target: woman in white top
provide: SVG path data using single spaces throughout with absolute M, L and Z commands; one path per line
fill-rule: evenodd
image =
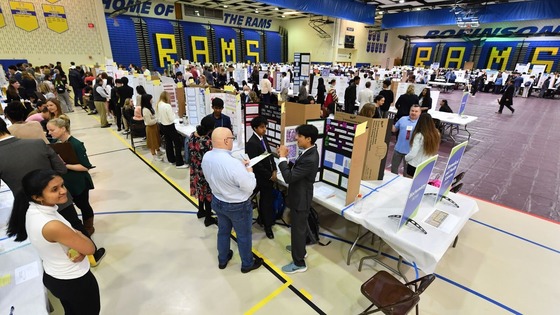
M 436 127 L 430 114 L 426 113 L 420 114 L 420 116 L 412 134 L 410 141 L 411 148 L 409 153 L 405 157 L 407 164 L 406 175 L 413 177 L 418 165 L 430 157 L 438 153 L 440 141 L 440 134 Z
M 268 74 L 264 74 L 263 78 L 260 83 L 261 95 L 261 97 L 263 104 L 270 104 L 272 89 L 272 85 L 269 79 L 268 78 Z
M 149 148 L 153 158 L 153 160 L 163 161 L 161 150 L 160 152 L 160 136 L 157 121 L 154 110 L 151 103 L 152 101 L 152 95 L 148 94 L 141 95 L 141 111 L 145 126 L 146 130 L 146 139 L 147 147 Z
M 7 232 L 8 236 L 15 236 L 15 241 L 21 242 L 28 238 L 41 258 L 44 271 L 43 282 L 46 288 L 50 290 L 53 295 L 60 299 L 66 315 L 97 315 L 100 311 L 100 299 L 98 283 L 90 270 L 90 263 L 84 256 L 94 254 L 95 246 L 91 240 L 79 231 L 73 229 L 70 223 L 59 214 L 57 204 L 61 204 L 67 201 L 67 192 L 63 179 L 51 170 L 34 170 L 22 178 L 22 189 L 16 195 L 8 225 Z
M 160 95 L 156 111 L 158 121 L 161 125 L 162 130 L 165 140 L 165 147 L 167 159 L 170 163 L 175 163 L 177 169 L 183 169 L 189 167 L 184 162 L 181 150 L 183 146 L 181 137 L 176 130 L 174 122 L 175 118 L 175 115 L 170 104 L 169 93 L 164 90 Z

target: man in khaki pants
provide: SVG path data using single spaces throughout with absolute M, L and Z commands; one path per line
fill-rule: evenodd
M 95 81 L 93 92 L 93 97 L 95 106 L 100 116 L 101 128 L 106 128 L 111 126 L 107 120 L 107 115 L 106 111 L 105 104 L 110 98 L 107 94 L 102 85 L 103 81 L 99 75 Z

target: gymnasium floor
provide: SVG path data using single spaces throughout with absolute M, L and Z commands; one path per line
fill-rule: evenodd
M 360 285 L 383 267 L 369 263 L 358 273 L 359 258 L 372 253 L 368 241 L 353 257 L 349 267 L 345 262 L 345 255 L 357 231 L 356 226 L 326 209 L 319 209 L 323 238 L 333 242 L 325 248 L 317 245 L 309 247 L 308 272 L 287 276 L 279 268 L 290 261 L 290 255 L 283 249 L 289 242 L 289 229 L 281 224 L 274 227 L 275 239 L 270 241 L 258 227 L 253 228 L 253 252 L 264 258 L 267 266 L 245 274 L 240 273 L 240 260 L 233 240 L 234 257 L 225 270 L 217 269 L 216 226 L 204 227 L 202 220 L 196 219 L 196 209 L 188 195 L 188 169 L 178 170 L 168 163 L 153 162 L 145 148 L 140 148 L 137 155 L 129 149 L 127 140 L 112 128 L 101 129 L 97 120 L 80 110 L 71 115 L 73 135 L 85 143 L 91 162 L 98 167 L 91 171 L 96 188 L 90 195 L 96 215 L 94 241 L 107 249 L 107 255 L 99 267 L 92 269 L 100 285 L 102 314 L 136 315 L 150 314 L 358 314 L 370 304 L 360 293 Z M 436 270 L 437 279 L 422 296 L 420 308 L 422 314 L 558 314 L 557 298 L 560 291 L 560 277 L 557 269 L 560 264 L 560 229 L 558 223 L 478 199 L 479 209 L 460 234 L 458 247 L 449 249 Z M 473 139 L 462 165 L 469 169 L 463 191 L 473 195 L 492 178 L 491 172 L 483 176 L 472 170 L 479 164 L 499 165 L 495 157 L 488 159 L 482 155 L 500 144 L 502 149 L 515 141 L 509 136 L 527 119 L 543 112 L 517 105 L 514 120 L 506 112 L 500 117 L 493 117 L 494 108 L 483 102 L 485 95 L 479 94 L 466 114 L 487 113 L 489 121 L 482 119 L 472 126 Z M 509 192 L 502 187 L 485 199 L 506 203 Z M 506 134 L 493 132 L 496 123 L 508 123 L 509 128 Z M 558 146 L 549 146 L 556 154 L 546 155 L 558 162 Z M 408 279 L 416 278 L 414 268 L 406 267 Z M 548 109 L 557 113 L 557 101 L 549 101 Z M 391 256 L 385 260 L 394 265 L 395 253 L 386 248 Z M 460 92 L 450 93 L 448 99 L 460 98 Z M 546 145 L 550 136 L 540 133 L 540 137 Z M 56 310 L 53 314 L 62 314 L 61 307 L 54 302 Z M 526 192 L 519 191 L 528 200 L 533 200 Z M 528 154 L 515 149 L 517 156 Z M 490 139 L 493 145 L 481 147 Z M 0 198 L 8 198 L 10 194 L 2 193 Z M 537 101 L 527 106 L 541 106 Z

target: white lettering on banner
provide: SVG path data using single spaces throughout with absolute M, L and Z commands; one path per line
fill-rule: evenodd
M 476 36 L 477 35 L 485 36 L 489 37 L 501 35 L 513 35 L 511 36 L 520 35 L 548 34 L 553 35 L 553 34 L 560 35 L 560 25 L 555 26 L 551 25 L 541 27 L 533 26 L 528 26 L 520 28 L 519 27 L 493 28 L 479 28 L 473 29 L 472 35 Z M 455 29 L 442 30 L 444 31 L 436 30 L 431 30 L 427 32 L 426 37 L 431 37 L 433 36 L 446 37 L 460 36 L 466 33 L 464 29 L 455 30 Z
M 272 25 L 272 19 L 267 19 L 254 17 L 235 14 L 229 13 L 223 13 L 223 23 L 228 25 L 232 25 L 259 28 L 270 29 Z
M 136 4 L 137 0 L 102 0 L 104 7 L 105 13 L 111 13 L 127 8 L 126 14 L 130 14 L 148 16 L 163 18 L 175 18 L 174 10 L 175 8 L 173 4 L 170 4 L 161 2 L 149 1 L 134 5 Z

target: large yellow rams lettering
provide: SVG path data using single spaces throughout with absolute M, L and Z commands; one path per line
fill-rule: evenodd
M 447 56 L 446 57 L 445 68 L 449 68 L 450 67 L 450 63 L 455 63 L 457 64 L 451 67 L 454 68 L 461 68 L 462 63 L 465 51 L 465 47 L 450 47 L 448 50 Z M 459 56 L 457 57 L 452 57 L 452 56 L 454 52 L 459 52 Z
M 191 36 L 191 41 L 192 53 L 193 61 L 198 62 L 210 62 L 208 47 L 208 41 L 206 37 L 200 36 Z M 202 49 L 198 49 L 197 47 L 197 43 L 202 43 Z M 199 60 L 198 56 L 199 56 L 201 55 L 206 59 L 202 60 Z
M 235 40 L 233 39 L 228 43 L 222 38 L 221 37 L 220 41 L 222 56 L 222 62 L 227 62 L 229 61 L 236 62 Z M 232 58 L 231 60 L 227 60 L 227 56 L 231 56 Z
M 259 48 L 259 41 L 253 40 L 247 40 L 246 42 L 247 56 L 250 57 L 255 57 L 255 63 L 259 63 L 259 52 L 256 52 L 251 50 L 251 46 L 254 46 L 255 48 Z
M 415 62 L 415 66 L 426 66 L 425 62 L 431 60 L 432 51 L 432 47 L 418 47 Z
M 512 51 L 512 47 L 509 47 L 502 50 L 500 50 L 496 47 L 492 47 L 488 58 L 487 69 L 497 69 L 492 65 L 496 64 L 500 64 L 499 70 L 504 71 L 506 68 Z
M 167 59 L 167 62 L 171 63 L 175 62 L 171 55 L 177 55 L 177 51 L 174 34 L 169 34 L 157 33 L 155 34 L 156 44 L 156 48 L 158 60 L 159 67 L 165 67 L 165 59 Z M 171 48 L 163 48 L 163 40 L 168 40 L 171 44 Z
M 551 72 L 554 64 L 554 60 L 547 60 L 539 59 L 539 54 L 544 53 L 549 54 L 550 57 L 557 56 L 558 54 L 559 48 L 557 47 L 539 47 L 535 48 L 531 62 L 531 64 L 544 65 L 546 65 L 546 72 Z

